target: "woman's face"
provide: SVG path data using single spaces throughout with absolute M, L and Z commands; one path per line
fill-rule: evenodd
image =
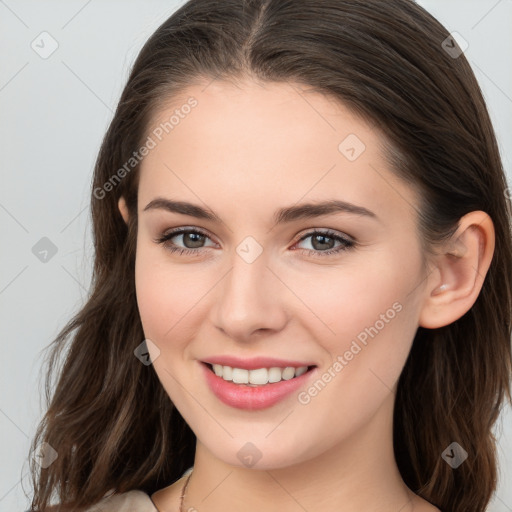
M 373 428 L 375 435 L 389 441 L 394 392 L 418 326 L 426 285 L 416 224 L 418 196 L 392 174 L 383 157 L 380 134 L 332 99 L 287 83 L 259 85 L 249 81 L 238 87 L 224 81 L 191 87 L 157 116 L 150 127 L 147 154 L 142 161 L 138 197 L 138 231 L 135 273 L 138 307 L 155 370 L 167 393 L 198 438 L 213 456 L 231 465 L 277 468 L 308 460 L 350 441 L 356 433 Z M 216 360 L 225 375 L 241 382 L 234 384 L 215 374 L 204 364 Z M 292 371 L 267 370 L 268 368 L 315 366 L 297 379 Z M 254 385 L 242 384 L 249 376 L 254 383 L 285 378 L 283 382 Z M 195 205 L 174 212 L 170 201 Z M 320 208 L 319 204 L 336 201 L 347 207 Z M 156 240 L 181 229 L 189 231 L 168 236 L 164 244 Z M 255 358 L 272 358 L 278 361 L 250 360 Z M 201 208 L 212 216 L 197 215 Z

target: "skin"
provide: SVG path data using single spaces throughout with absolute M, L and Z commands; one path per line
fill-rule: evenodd
M 222 81 L 194 85 L 159 112 L 151 126 L 165 120 L 192 95 L 199 103 L 143 160 L 140 172 L 136 269 L 137 299 L 145 335 L 159 348 L 159 356 L 152 350 L 153 367 L 167 393 L 198 438 L 193 471 L 182 510 L 300 511 L 316 512 L 334 510 L 423 511 L 439 510 L 408 489 L 400 476 L 393 453 L 392 420 L 396 386 L 418 327 L 437 328 L 454 322 L 471 308 L 478 296 L 494 250 L 494 229 L 488 214 L 477 210 L 462 217 L 452 243 L 441 249 L 425 271 L 417 226 L 417 193 L 393 175 L 381 152 L 386 141 L 381 134 L 333 99 L 288 83 L 262 84 L 247 80 L 237 85 Z M 372 326 L 398 301 L 401 309 L 324 388 L 306 404 L 299 403 L 296 392 L 268 409 L 247 412 L 223 404 L 211 393 L 203 377 L 199 361 L 220 353 L 248 357 L 259 355 L 316 362 L 318 379 L 367 327 Z M 373 211 L 378 219 L 347 213 L 336 213 L 274 226 L 272 215 L 277 208 L 328 199 L 341 199 Z M 223 220 L 221 224 L 159 209 L 143 210 L 157 195 L 209 207 Z M 200 227 L 209 234 L 202 244 L 188 235 L 176 235 L 172 240 L 176 245 L 198 251 L 199 256 L 174 254 L 154 239 L 174 227 Z M 323 257 L 321 252 L 341 245 L 333 240 L 314 245 L 313 237 L 299 239 L 317 228 L 357 240 L 354 247 Z M 177 511 L 183 478 L 151 496 L 160 511 Z M 350 134 L 355 134 L 367 148 L 350 162 L 337 147 Z M 254 238 L 264 251 L 249 264 L 235 250 L 248 235 Z M 236 454 L 249 441 L 263 454 L 255 466 L 246 468 Z M 118 207 L 126 223 L 130 219 L 123 197 Z

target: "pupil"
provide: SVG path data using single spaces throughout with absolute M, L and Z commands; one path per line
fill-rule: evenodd
M 323 235 L 315 235 L 317 236 L 313 237 L 313 245 L 315 248 L 316 249 L 329 249 L 333 247 L 318 247 L 316 242 L 319 240 L 330 240 L 332 243 L 333 239 L 327 236 Z M 323 245 L 331 245 L 325 242 L 320 242 L 322 246 Z
M 184 243 L 185 241 L 187 236 L 192 239 L 192 246 L 191 246 L 186 243 L 187 247 L 192 248 L 201 247 L 202 238 L 205 236 L 198 233 L 188 233 L 184 239 Z M 194 241 L 194 237 L 196 238 Z

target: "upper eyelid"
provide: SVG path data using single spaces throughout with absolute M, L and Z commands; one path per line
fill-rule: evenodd
M 170 236 L 168 237 L 176 236 L 184 234 L 191 232 L 196 232 L 205 236 L 213 241 L 214 239 L 207 231 L 201 228 L 188 226 L 182 226 L 184 227 L 179 227 L 171 229 L 163 233 L 162 236 Z

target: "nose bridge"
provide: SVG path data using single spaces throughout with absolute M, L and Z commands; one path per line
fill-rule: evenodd
M 223 280 L 216 298 L 216 310 L 215 321 L 216 325 L 232 337 L 238 339 L 245 339 L 254 331 L 260 329 L 278 329 L 284 318 L 284 313 L 280 300 L 279 281 L 267 267 L 269 263 L 267 255 L 261 246 L 252 240 L 244 240 L 237 248 L 231 260 L 231 269 Z

